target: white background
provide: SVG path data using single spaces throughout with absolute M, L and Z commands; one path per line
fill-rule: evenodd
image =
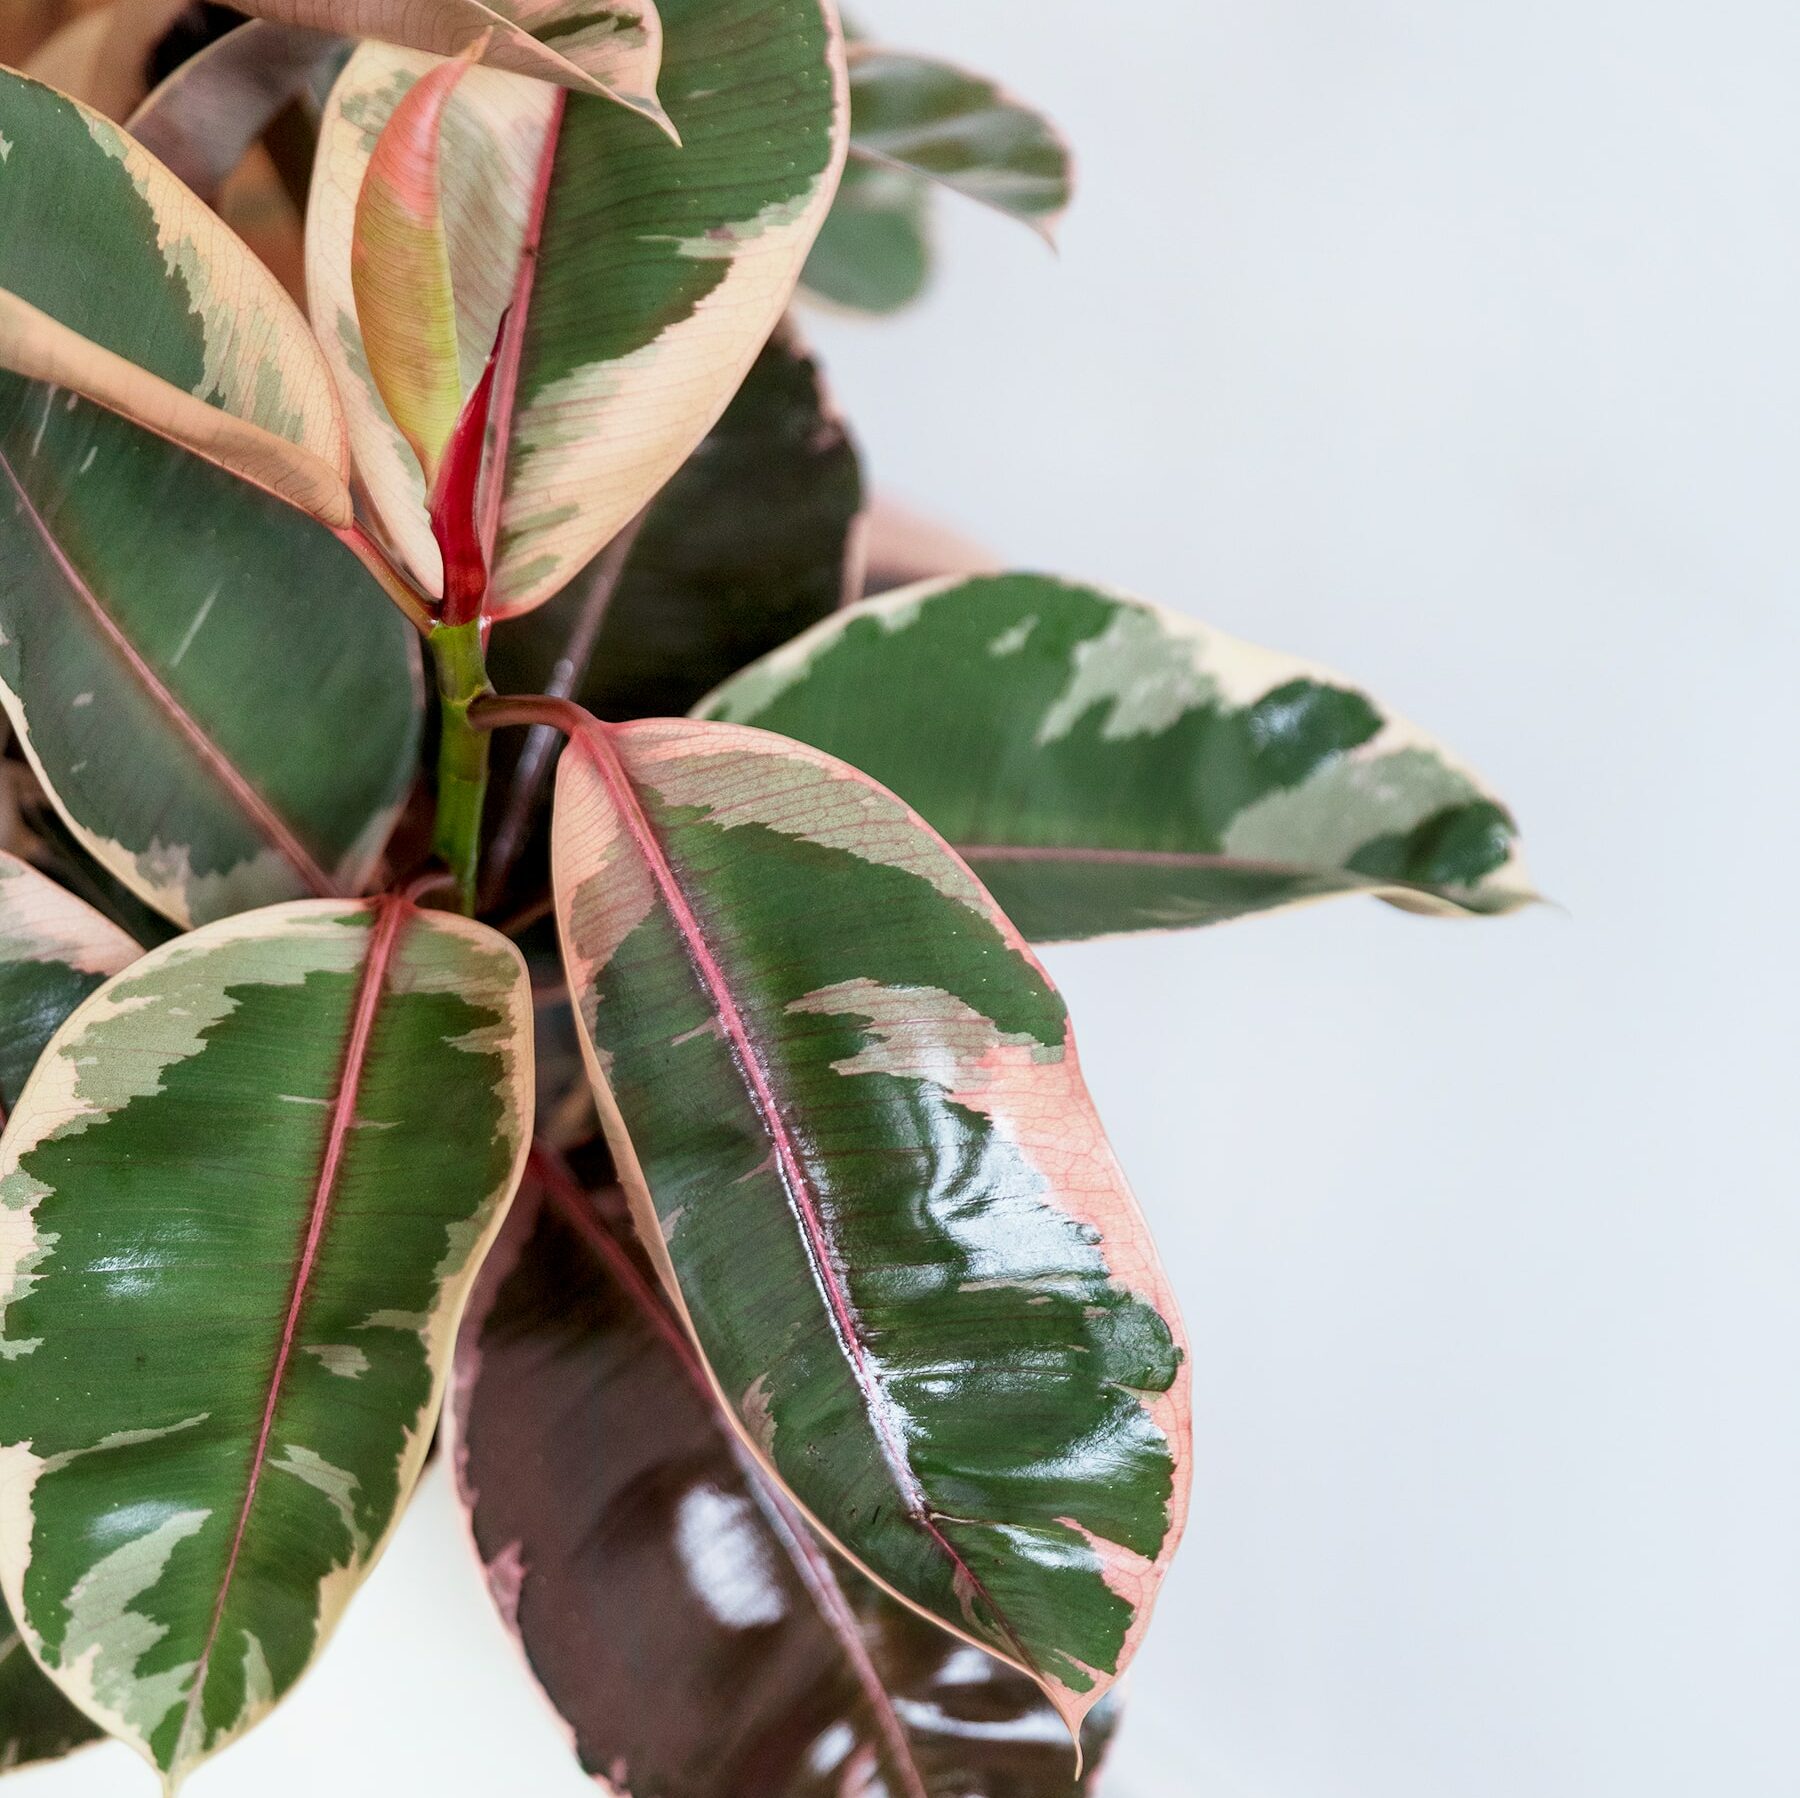
M 1800 13 L 1773 0 L 1142 0 L 869 0 L 869 27 L 1001 73 L 1064 120 L 1081 154 L 1081 196 L 1055 260 L 1022 231 L 961 204 L 941 208 L 944 273 L 928 306 L 891 327 L 822 321 L 814 331 L 882 484 L 961 523 L 1016 563 L 1105 580 L 1354 675 L 1484 769 L 1523 818 L 1541 885 L 1567 908 L 1488 925 L 1435 924 L 1351 901 L 1204 934 L 1058 953 L 1093 1084 L 1181 1291 L 1196 1357 L 1196 1476 L 1190 1535 L 1140 1663 L 1111 1798 L 1794 1798 L 1800 1783 L 1800 1224 L 1795 1207 L 1796 488 L 1800 488 L 1800 159 L 1794 100 Z M 192 1780 L 192 1798 L 387 1793 L 548 1798 L 587 1791 L 514 1665 L 434 1481 L 317 1672 L 266 1727 Z M 20 1798 L 150 1790 L 150 1775 L 110 1747 L 8 1786 Z

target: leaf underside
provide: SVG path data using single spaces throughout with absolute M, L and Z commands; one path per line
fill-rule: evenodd
M 564 1180 L 537 1187 L 530 1180 L 479 1280 L 458 1344 L 454 1404 L 457 1478 L 495 1597 L 551 1700 L 571 1727 L 582 1767 L 622 1792 L 669 1798 L 835 1798 L 846 1789 L 910 1798 L 1072 1798 L 1093 1778 L 1115 1715 L 1110 1703 L 1093 1713 L 1082 1735 L 1087 1777 L 1078 1782 L 1068 1736 L 1036 1687 L 1019 1673 L 929 1624 L 827 1553 L 744 1448 L 714 1399 L 693 1349 L 633 1246 L 617 1188 L 590 1197 Z

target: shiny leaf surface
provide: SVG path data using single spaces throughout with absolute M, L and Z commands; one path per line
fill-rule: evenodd
M 614 1189 L 591 1198 L 552 1166 L 528 1182 L 477 1284 L 457 1347 L 453 1393 L 456 1476 L 496 1600 L 551 1700 L 572 1730 L 581 1765 L 620 1792 L 665 1798 L 837 1798 L 844 1790 L 903 1798 L 1070 1798 L 1082 1790 L 1064 1726 L 1029 1679 L 930 1624 L 829 1555 L 743 1446 L 717 1403 L 695 1352 L 623 1227 L 623 1195 Z M 1102 1756 L 1114 1709 L 1107 1703 L 1091 1716 L 1082 1736 L 1089 1779 Z
M 384 1544 L 420 1470 L 466 1286 L 513 1190 L 526 1146 L 530 1101 L 529 996 L 517 952 L 486 927 L 393 900 L 301 902 L 226 920 L 153 951 L 87 999 L 51 1040 L 0 1141 L 0 1464 L 0 1581 L 33 1654 L 74 1702 L 174 1781 L 260 1719 L 303 1672 Z
M 559 765 L 552 856 L 565 960 L 611 1147 L 646 1232 L 737 1426 L 821 1528 L 894 1593 L 1030 1673 L 1073 1727 L 1122 1670 L 1143 1627 L 1185 1510 L 1186 1372 L 1172 1303 L 1147 1232 L 1086 1094 L 1062 1000 L 985 892 L 912 812 L 848 766 L 759 731 L 662 721 L 603 727 L 579 727 Z
M 508 325 L 495 399 L 497 477 L 490 472 L 485 521 L 496 616 L 530 610 L 564 587 L 674 473 L 723 411 L 781 315 L 835 186 L 845 138 L 842 50 L 829 0 L 671 0 L 663 9 L 666 37 L 662 94 L 683 141 L 678 148 L 647 122 L 602 102 L 477 68 L 462 81 L 445 116 L 441 190 L 455 287 L 461 383 L 471 389 L 506 315 Z M 372 382 L 350 287 L 351 214 L 379 133 L 408 88 L 434 65 L 420 55 L 368 44 L 349 63 L 327 110 L 309 218 L 310 308 L 344 388 L 357 464 L 384 532 L 424 586 L 438 592 L 442 573 L 419 469 Z
M 367 881 L 414 770 L 421 715 L 416 650 L 406 626 L 334 535 L 288 505 L 118 414 L 46 382 L 0 373 L 0 696 L 44 785 L 86 849 L 144 900 L 185 925 L 283 897 L 355 889 Z M 126 135 L 39 85 L 0 72 L 0 132 L 11 147 L 0 169 L 0 286 L 63 327 L 211 408 L 286 440 L 325 466 L 348 469 L 341 416 L 326 368 L 298 311 L 238 241 Z
M 1051 941 L 1215 922 L 1341 893 L 1373 892 L 1408 910 L 1453 914 L 1503 913 L 1532 899 L 1510 813 L 1484 784 L 1432 739 L 1335 674 L 1118 595 L 1031 574 L 923 583 L 850 608 L 729 681 L 697 709 L 702 715 L 777 730 L 848 760 L 908 799 L 956 848 L 1030 940 Z

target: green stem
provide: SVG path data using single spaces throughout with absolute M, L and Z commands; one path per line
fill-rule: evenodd
M 483 812 L 488 782 L 490 733 L 472 724 L 469 711 L 490 689 L 486 669 L 481 623 L 477 621 L 461 625 L 437 625 L 427 639 L 432 651 L 441 705 L 441 732 L 433 850 L 448 866 L 454 878 L 461 910 L 471 916 L 475 910 Z

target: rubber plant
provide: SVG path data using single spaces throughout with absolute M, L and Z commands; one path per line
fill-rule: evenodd
M 174 1787 L 278 1704 L 315 1658 L 404 1512 L 439 1430 L 489 1586 L 589 1774 L 639 1798 L 1040 1798 L 1090 1789 L 1185 1514 L 1189 1372 L 1175 1300 L 1083 1082 L 1067 1013 L 1033 945 L 1213 923 L 1347 892 L 1447 916 L 1506 912 L 1530 897 L 1507 808 L 1446 750 L 1346 679 L 1085 582 L 996 568 L 888 530 L 792 312 L 797 296 L 887 311 L 920 285 L 929 190 L 949 187 L 1048 232 L 1069 198 L 1069 153 L 1042 115 L 981 76 L 846 36 L 831 0 L 241 0 L 257 18 L 158 0 L 36 7 L 35 68 L 0 71 L 0 695 L 9 725 L 0 939 L 0 1767 L 118 1737 Z M 305 311 L 222 218 L 251 158 L 303 276 Z M 866 564 L 922 578 L 876 592 Z

